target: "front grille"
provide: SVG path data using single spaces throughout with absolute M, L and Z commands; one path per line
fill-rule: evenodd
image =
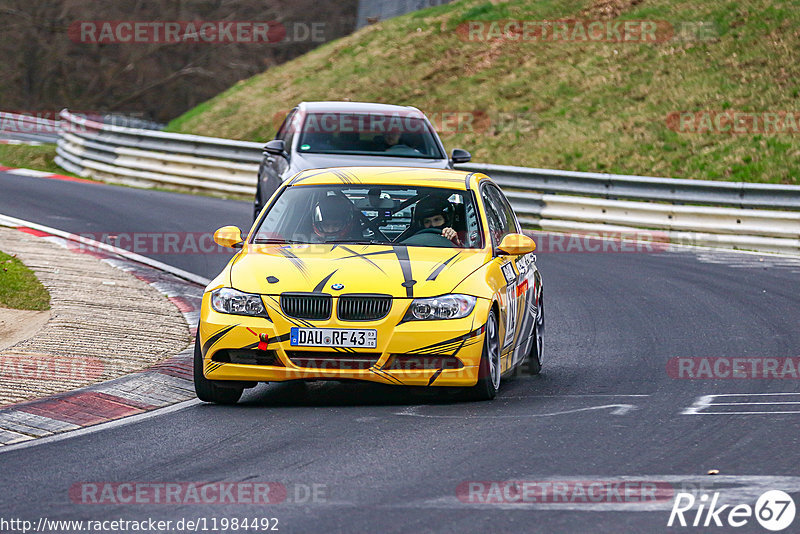
M 464 367 L 463 362 L 455 356 L 439 354 L 426 355 L 408 354 L 393 354 L 388 364 L 384 366 L 385 369 L 400 370 L 442 369 L 444 370 L 453 369 L 459 369 Z
M 301 319 L 316 320 L 325 320 L 330 318 L 332 306 L 332 299 L 330 295 L 326 295 L 309 293 L 286 293 L 281 295 L 280 300 L 281 307 L 284 313 L 288 316 Z
M 274 350 L 260 351 L 262 350 L 234 349 L 221 350 L 213 354 L 212 361 L 227 363 L 255 365 L 270 366 L 283 366 Z
M 392 298 L 388 295 L 349 295 L 338 298 L 337 314 L 339 319 L 349 321 L 369 321 L 381 319 L 389 313 L 392 303 Z
M 339 353 L 307 351 L 286 351 L 288 357 L 293 363 L 299 367 L 315 369 L 365 370 L 371 368 L 379 359 L 382 353 Z

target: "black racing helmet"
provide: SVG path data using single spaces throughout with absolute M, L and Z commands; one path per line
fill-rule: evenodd
M 353 226 L 355 218 L 353 204 L 344 197 L 337 195 L 327 196 L 318 202 L 315 206 L 312 213 L 312 225 L 315 233 L 321 237 L 342 237 L 346 235 Z
M 431 195 L 417 202 L 414 211 L 414 217 L 416 226 L 423 226 L 424 219 L 438 215 L 442 215 L 445 221 L 444 226 L 452 226 L 454 218 L 454 207 L 445 197 L 433 195 Z

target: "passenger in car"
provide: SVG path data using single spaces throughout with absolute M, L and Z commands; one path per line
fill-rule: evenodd
M 402 242 L 405 244 L 428 246 L 442 246 L 442 237 L 450 241 L 452 246 L 463 246 L 457 232 L 453 227 L 454 222 L 455 208 L 447 199 L 431 195 L 419 201 L 414 208 L 414 216 L 413 227 L 416 233 Z

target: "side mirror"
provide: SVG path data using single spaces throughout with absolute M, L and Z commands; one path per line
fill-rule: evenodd
M 500 252 L 510 255 L 521 255 L 533 252 L 536 248 L 536 245 L 533 239 L 525 235 L 515 233 L 506 235 L 501 242 L 498 248 Z
M 219 245 L 228 248 L 243 248 L 243 240 L 241 234 L 241 230 L 235 226 L 225 226 L 215 231 L 213 239 Z
M 285 141 L 281 139 L 275 139 L 266 143 L 264 150 L 268 154 L 281 156 L 288 159 L 288 155 L 285 149 Z
M 471 155 L 468 151 L 461 149 L 455 148 L 457 149 L 453 149 L 451 159 L 454 164 L 459 163 L 468 163 L 471 159 Z

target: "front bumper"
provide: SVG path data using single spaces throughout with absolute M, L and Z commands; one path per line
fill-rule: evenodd
M 394 299 L 389 314 L 379 321 L 339 321 L 334 313 L 330 320 L 320 321 L 297 320 L 284 315 L 276 298 L 265 296 L 263 300 L 268 310 L 269 318 L 222 314 L 211 309 L 209 292 L 203 295 L 199 328 L 199 341 L 202 347 L 204 376 L 211 380 L 219 380 L 267 382 L 295 380 L 361 380 L 396 385 L 419 386 L 471 386 L 477 382 L 490 301 L 479 298 L 471 315 L 462 319 L 401 322 L 411 299 Z M 377 347 L 373 349 L 339 349 L 290 346 L 290 331 L 293 326 L 322 328 L 377 329 Z M 260 362 L 241 363 L 241 354 Z

